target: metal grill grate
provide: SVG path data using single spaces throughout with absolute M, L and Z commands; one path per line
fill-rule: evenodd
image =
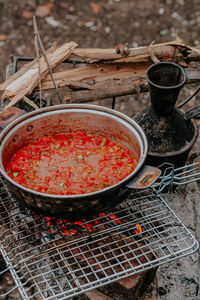
M 50 220 L 34 213 L 23 207 L 19 207 L 19 203 L 11 197 L 1 178 L 0 180 L 0 211 L 1 215 L 0 222 L 0 243 L 2 254 L 4 258 L 23 299 L 66 299 L 98 287 L 138 273 L 192 253 L 198 249 L 198 243 L 195 239 L 167 205 L 159 193 L 152 189 L 136 192 L 126 201 L 112 211 L 100 215 L 84 222 L 69 223 L 65 220 Z

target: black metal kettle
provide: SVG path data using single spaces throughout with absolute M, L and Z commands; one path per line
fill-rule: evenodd
M 194 121 L 192 121 L 188 114 L 183 113 L 180 109 L 174 108 L 180 91 L 187 79 L 186 73 L 182 67 L 172 62 L 161 62 L 150 66 L 147 72 L 147 76 L 150 92 L 151 106 L 136 115 L 135 119 L 145 132 L 149 146 L 147 160 L 151 165 L 157 166 L 165 162 L 172 163 L 176 168 L 184 165 L 187 159 L 188 155 L 198 136 L 198 130 Z

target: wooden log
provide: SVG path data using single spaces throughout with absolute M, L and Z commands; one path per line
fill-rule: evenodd
M 85 61 L 91 63 L 86 66 L 54 73 L 54 79 L 57 86 L 60 87 L 68 86 L 70 89 L 63 101 L 84 102 L 111 97 L 137 93 L 147 91 L 148 89 L 144 76 L 149 65 L 157 61 L 172 61 L 187 66 L 187 62 L 193 58 L 196 60 L 200 57 L 200 50 L 188 46 L 181 40 L 176 41 L 136 48 L 128 49 L 126 53 L 123 48 L 107 49 L 86 49 L 74 48 L 78 45 L 74 44 L 67 51 L 61 60 L 57 59 L 59 54 L 54 47 L 48 50 L 50 56 L 55 55 L 54 59 L 56 60 L 55 66 L 71 54 L 71 58 L 73 55 L 82 57 Z M 13 105 L 27 94 L 29 94 L 36 85 L 37 89 L 38 79 L 38 67 L 35 59 L 23 67 L 7 81 L 0 85 L 0 89 L 5 89 L 2 97 L 13 98 L 8 106 Z M 50 75 L 45 76 L 49 71 L 46 67 L 41 77 L 42 77 L 42 90 L 55 88 Z M 23 79 L 28 77 L 29 81 L 27 86 Z M 44 57 L 41 57 L 41 59 L 45 67 Z M 67 45 L 65 44 L 60 48 L 63 48 Z M 19 90 L 15 87 L 19 85 Z M 35 73 L 32 75 L 33 69 Z
M 109 285 L 98 288 L 98 290 L 113 298 L 114 299 L 118 299 L 119 294 L 120 296 L 120 300 L 129 300 L 138 299 L 146 290 L 155 277 L 157 269 L 153 268 L 145 272 L 140 273 L 136 275 L 133 275 L 129 277 L 125 278 L 113 283 L 109 284 Z
M 101 64 L 83 67 L 69 70 L 60 72 L 54 73 L 54 78 L 56 83 L 58 87 L 69 86 L 74 84 L 74 86 L 78 87 L 78 82 L 88 84 L 85 88 L 91 89 L 90 85 L 112 79 L 120 79 L 127 78 L 133 76 L 141 76 L 145 74 L 147 68 L 151 65 L 151 61 L 147 61 L 142 63 L 123 63 L 119 64 L 111 63 Z M 54 88 L 53 84 L 49 75 L 42 82 L 42 90 Z
M 190 46 L 186 45 L 184 41 L 179 39 L 175 40 L 177 41 L 173 41 L 159 44 L 151 44 L 147 46 L 135 48 L 129 48 L 127 54 L 125 54 L 123 50 L 123 46 L 110 49 L 87 48 L 83 49 L 79 48 L 73 50 L 72 53 L 73 54 L 80 57 L 87 59 L 91 59 L 95 61 L 106 60 L 117 60 L 127 56 L 129 57 L 141 55 L 147 55 L 151 56 L 153 51 L 155 56 L 166 56 L 171 57 L 175 55 L 175 53 L 176 49 L 180 50 L 183 56 L 188 56 L 190 52 L 191 54 L 192 49 Z
M 197 61 L 200 59 L 200 46 L 198 46 L 194 48 L 191 48 L 192 50 L 191 54 L 189 54 L 188 59 L 192 61 L 198 60 Z
M 98 99 L 102 99 L 115 97 L 145 92 L 149 91 L 148 90 L 148 86 L 147 81 L 145 76 L 137 77 L 133 77 L 117 79 L 108 80 L 97 84 L 91 89 L 89 90 L 85 90 L 75 91 L 71 93 L 68 92 L 64 98 L 64 103 L 68 103 L 70 98 L 70 103 L 77 103 L 75 102 L 81 103 L 93 101 Z
M 5 89 L 4 94 L 3 92 L 2 98 L 12 98 L 12 101 L 6 106 L 9 107 L 15 104 L 22 98 L 27 94 L 29 94 L 38 83 L 39 77 L 37 60 L 33 61 L 23 68 L 25 72 L 20 71 L 15 74 L 7 81 L 0 86 L 0 89 Z M 53 68 L 66 59 L 71 53 L 72 49 L 78 46 L 75 42 L 69 42 L 71 43 L 66 43 L 60 47 L 56 48 L 51 48 L 47 51 L 47 55 L 49 63 L 51 68 Z M 44 56 L 41 56 L 39 60 L 40 62 L 40 66 L 41 78 L 44 78 L 49 72 L 47 64 L 45 60 Z
M 133 76 L 122 78 L 114 78 L 109 80 L 97 82 L 96 84 L 90 86 L 90 88 L 86 90 L 87 89 L 76 91 L 68 92 L 64 98 L 64 102 L 68 104 L 69 100 L 73 103 L 81 103 L 93 101 L 98 99 L 102 99 L 115 97 L 134 94 L 139 93 L 148 92 L 148 86 L 147 79 L 145 75 L 142 76 Z M 191 83 L 200 82 L 200 68 L 187 68 L 185 70 L 188 81 L 186 82 Z
M 129 277 L 113 283 L 103 286 L 100 288 L 85 292 L 85 293 L 80 295 L 79 298 L 75 297 L 74 296 L 73 300 L 114 300 L 118 299 L 123 300 L 131 300 L 135 299 L 139 300 L 139 298 L 138 297 L 146 291 L 152 281 L 154 280 L 155 276 L 155 269 L 151 269 L 147 271 L 136 275 L 133 275 Z M 150 296 L 147 298 L 145 297 L 146 300 L 156 300 L 156 298 L 152 296 Z
M 191 52 L 196 50 L 197 55 L 200 50 L 191 48 L 179 42 L 170 42 L 167 43 L 131 49 L 128 57 L 121 58 L 121 55 L 115 53 L 115 49 L 74 49 L 72 54 L 78 54 L 91 59 L 96 62 L 95 64 L 75 69 L 54 73 L 54 77 L 57 85 L 60 87 L 66 86 L 73 87 L 73 81 L 76 81 L 75 88 L 77 88 L 81 85 L 77 82 L 86 82 L 90 80 L 94 80 L 94 83 L 116 78 L 127 78 L 134 75 L 139 76 L 144 75 L 149 65 L 157 61 L 170 61 L 187 66 L 187 61 Z M 49 75 L 48 75 L 42 83 L 42 89 L 49 89 L 54 88 L 53 84 Z M 109 58 L 111 59 L 105 63 L 97 63 L 97 61 L 106 60 Z M 87 88 L 90 89 L 89 85 Z

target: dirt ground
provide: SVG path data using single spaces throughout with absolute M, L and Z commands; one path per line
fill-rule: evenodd
M 33 26 L 32 16 L 36 15 L 39 30 L 46 49 L 50 47 L 54 41 L 60 44 L 71 41 L 76 41 L 80 47 L 96 47 L 103 48 L 114 47 L 120 43 L 128 43 L 129 47 L 135 47 L 148 45 L 154 41 L 157 43 L 174 40 L 176 37 L 180 37 L 191 46 L 200 46 L 200 0 L 106 0 L 94 1 L 78 0 L 59 1 L 53 0 L 0 0 L 0 83 L 5 80 L 5 73 L 6 65 L 11 62 L 10 55 L 24 56 L 29 57 L 35 57 Z M 7 273 L 0 282 L 0 286 L 5 293 L 5 285 L 12 288 L 12 280 Z M 126 105 L 126 101 L 133 101 L 135 96 L 130 98 L 122 97 L 119 108 L 126 113 L 131 114 Z M 146 106 L 146 99 L 148 95 L 140 97 L 141 101 L 132 109 L 136 111 Z M 11 295 L 4 299 L 20 299 L 18 294 L 15 290 Z M 195 102 L 199 103 L 200 96 L 197 96 Z M 162 299 L 171 299 L 162 297 Z

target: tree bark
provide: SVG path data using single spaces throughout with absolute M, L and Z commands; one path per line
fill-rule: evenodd
M 118 79 L 107 80 L 107 81 L 96 84 L 91 90 L 87 90 L 75 91 L 69 94 L 68 92 L 64 99 L 64 103 L 69 103 L 69 98 L 72 103 L 78 102 L 81 103 L 93 101 L 99 99 L 111 98 L 114 97 L 126 95 L 140 93 L 148 91 L 148 86 L 147 81 L 145 76 L 140 76 L 142 77 L 130 77 L 125 79 L 123 78 L 118 80 Z

